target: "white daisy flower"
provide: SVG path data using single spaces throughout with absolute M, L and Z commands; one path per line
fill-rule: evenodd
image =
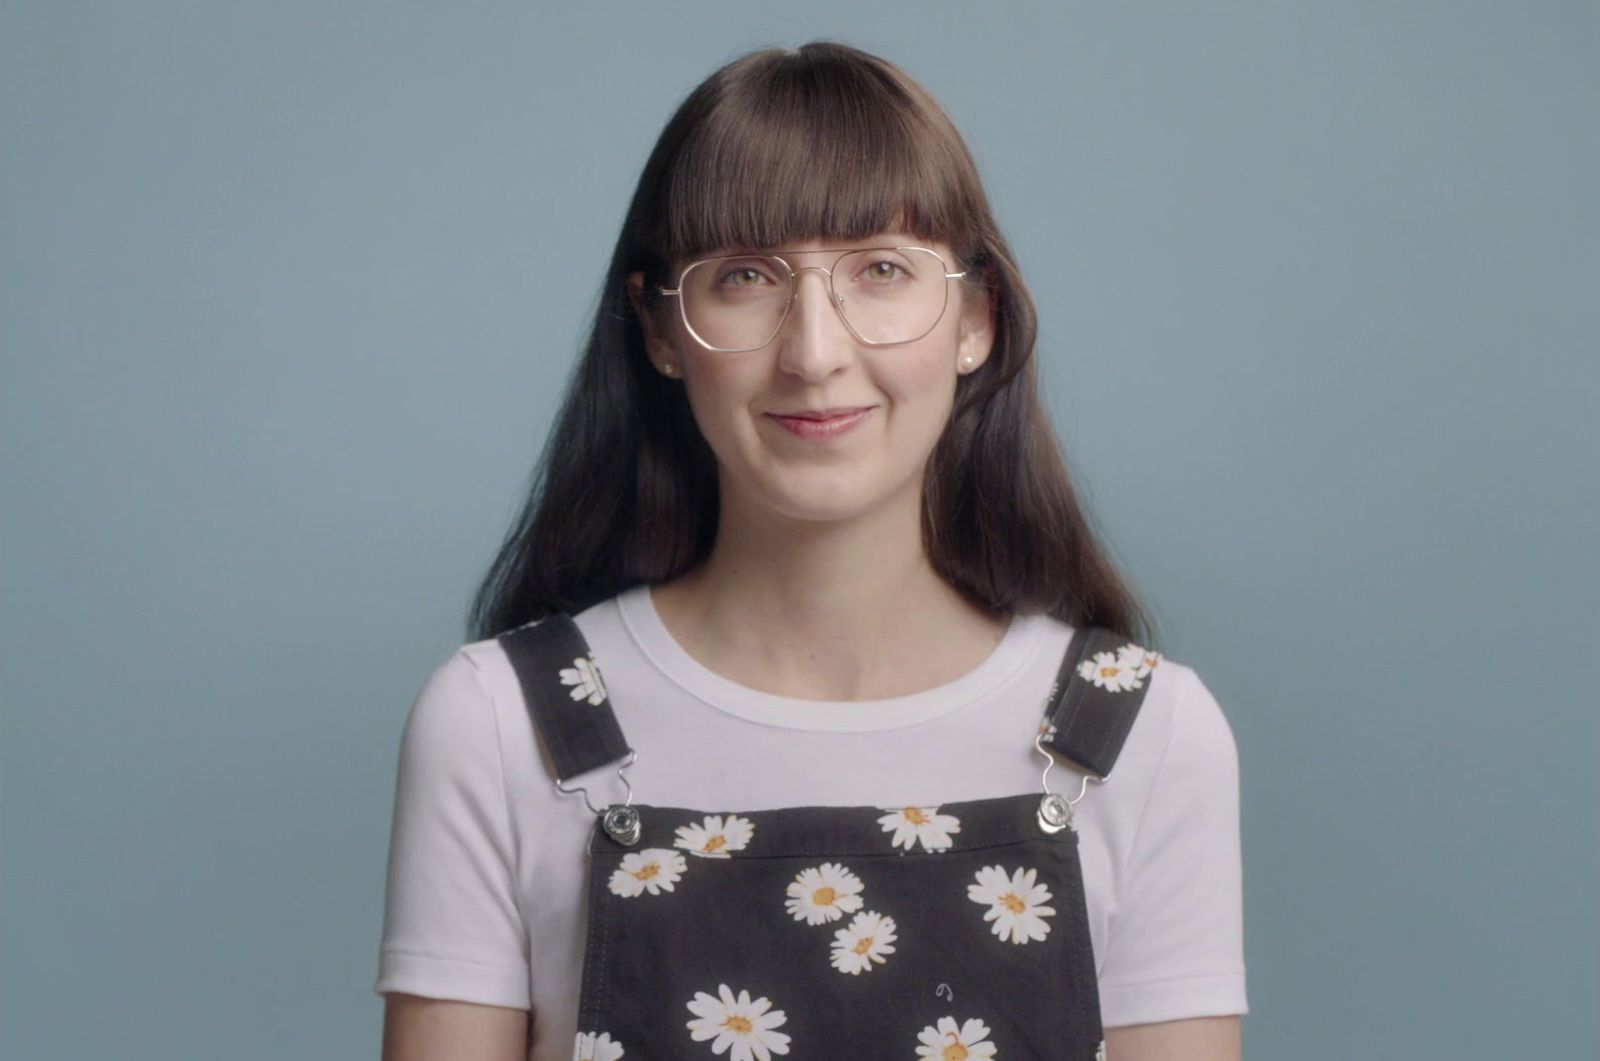
M 983 867 L 976 875 L 977 884 L 969 885 L 968 896 L 974 902 L 989 906 L 983 920 L 993 922 L 992 932 L 1001 939 L 1020 944 L 1046 938 L 1050 927 L 1043 919 L 1054 915 L 1055 909 L 1044 904 L 1052 898 L 1051 893 L 1045 884 L 1036 882 L 1036 869 L 1018 869 L 1009 878 L 1001 866 Z
M 753 834 L 753 822 L 735 815 L 721 816 L 705 816 L 703 825 L 686 825 L 677 828 L 675 846 L 686 849 L 692 854 L 704 857 L 728 858 L 730 852 L 745 849 Z
M 790 1036 L 771 1030 L 787 1022 L 784 1011 L 771 1009 L 771 1003 L 765 996 L 752 1000 L 747 990 L 741 990 L 736 999 L 727 984 L 720 984 L 718 998 L 699 991 L 687 1007 L 697 1018 L 686 1023 L 695 1041 L 714 1040 L 711 1045 L 712 1052 L 719 1055 L 729 1049 L 729 1061 L 770 1061 L 770 1054 L 788 1054 Z
M 835 931 L 831 963 L 839 972 L 854 975 L 871 970 L 873 962 L 884 964 L 886 955 L 896 950 L 891 944 L 897 939 L 894 919 L 870 911 L 855 915 L 849 927 Z
M 687 864 L 682 854 L 670 849 L 651 848 L 627 854 L 609 879 L 608 888 L 614 894 L 625 897 L 635 897 L 646 891 L 653 895 L 663 890 L 670 892 L 686 870 Z
M 893 831 L 892 844 L 910 850 L 918 840 L 927 851 L 943 851 L 953 846 L 950 834 L 960 832 L 960 822 L 955 816 L 938 813 L 938 807 L 907 806 L 900 808 L 882 808 L 891 812 L 877 819 L 885 832 Z
M 918 1058 L 927 1061 L 986 1061 L 996 1056 L 996 1046 L 987 1039 L 991 1029 L 978 1018 L 969 1019 L 958 1027 L 954 1018 L 949 1016 L 939 1019 L 937 1027 L 925 1027 L 919 1035 Z
M 1117 692 L 1141 688 L 1143 684 L 1138 675 L 1138 667 L 1132 658 L 1107 651 L 1097 653 L 1090 659 L 1083 660 L 1078 667 L 1078 674 L 1098 687 Z
M 608 1033 L 587 1033 L 579 1032 L 576 1038 L 574 1061 L 616 1061 L 623 1056 L 624 1050 L 621 1045 L 612 1041 Z
M 598 668 L 591 658 L 581 656 L 574 659 L 572 668 L 562 668 L 559 672 L 559 677 L 563 685 L 572 686 L 569 694 L 573 700 L 586 700 L 592 705 L 599 705 L 606 696 L 606 690 Z
M 1137 644 L 1129 643 L 1118 650 L 1117 661 L 1119 665 L 1131 669 L 1134 673 L 1135 678 L 1142 679 L 1148 676 L 1151 671 L 1161 660 L 1161 654 L 1152 650 L 1147 650 Z
M 786 909 L 796 919 L 812 925 L 838 920 L 846 913 L 852 913 L 861 909 L 863 900 L 860 894 L 863 886 L 859 878 L 841 864 L 825 863 L 817 867 L 805 869 L 787 887 Z

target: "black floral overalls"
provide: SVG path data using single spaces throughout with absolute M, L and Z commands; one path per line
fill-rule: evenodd
M 599 816 L 590 838 L 586 939 L 575 1057 L 577 1061 L 745 1061 L 903 1058 L 907 1061 L 1090 1061 L 1104 1056 L 1096 974 L 1071 800 L 1043 785 L 1039 792 L 930 806 L 815 806 L 734 812 L 631 804 L 590 807 Z M 570 616 L 555 615 L 499 635 L 564 793 L 567 780 L 609 763 L 633 761 L 591 652 Z M 1107 778 L 1138 713 L 1149 674 L 1161 657 L 1103 628 L 1082 628 L 1071 638 L 1034 742 L 1049 767 L 1051 749 L 1084 771 L 1083 786 Z

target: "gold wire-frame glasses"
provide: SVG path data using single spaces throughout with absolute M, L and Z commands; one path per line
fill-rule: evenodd
M 931 313 L 927 326 L 915 335 L 889 340 L 874 340 L 865 336 L 847 314 L 844 298 L 837 289 L 835 277 L 840 264 L 849 256 L 889 252 L 910 255 L 929 255 L 938 265 L 937 278 L 945 281 L 964 278 L 967 271 L 952 272 L 942 255 L 930 248 L 917 246 L 882 246 L 859 248 L 822 248 L 812 251 L 791 253 L 838 253 L 829 266 L 812 265 L 795 268 L 782 254 L 758 252 L 715 256 L 693 260 L 685 265 L 674 288 L 658 288 L 661 295 L 677 299 L 681 319 L 687 331 L 702 347 L 713 352 L 742 353 L 762 349 L 773 341 L 781 330 L 798 292 L 798 275 L 808 270 L 817 270 L 827 277 L 830 301 L 845 326 L 858 341 L 868 346 L 895 346 L 917 341 L 930 333 L 942 318 L 948 304 L 948 282 L 939 284 L 940 299 L 937 312 L 919 308 L 918 314 Z M 693 322 L 686 292 L 686 282 L 696 269 L 707 269 L 724 262 L 747 261 L 754 259 L 776 262 L 780 265 L 787 290 L 781 309 L 766 338 L 757 344 L 728 347 L 715 345 L 702 335 Z

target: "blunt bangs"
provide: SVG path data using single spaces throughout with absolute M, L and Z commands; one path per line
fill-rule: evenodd
M 975 248 L 977 220 L 986 210 L 975 170 L 956 130 L 932 100 L 889 68 L 837 55 L 827 45 L 811 45 L 796 52 L 770 51 L 752 55 L 703 87 L 703 98 L 685 102 L 687 126 L 667 169 L 644 243 L 664 265 L 720 251 L 775 247 L 811 239 L 853 241 L 890 230 L 948 243 L 962 260 Z

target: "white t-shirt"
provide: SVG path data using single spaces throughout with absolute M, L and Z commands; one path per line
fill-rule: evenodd
M 557 793 L 512 666 L 495 639 L 464 644 L 433 671 L 409 711 L 400 750 L 377 990 L 530 1009 L 533 1015 L 531 1061 L 570 1061 L 576 1027 L 583 953 L 585 849 L 595 819 L 579 796 Z M 637 761 L 626 772 L 637 803 L 716 811 L 746 811 L 805 805 L 928 805 L 1039 791 L 1042 762 L 1032 743 L 1072 628 L 1046 615 L 1017 615 L 987 659 L 954 682 L 917 694 L 876 701 L 830 702 L 783 698 L 735 684 L 700 665 L 675 642 L 641 585 L 576 615 Z M 1192 669 L 1166 658 L 1151 672 L 1146 699 L 1108 781 L 1091 785 L 1074 812 L 1105 1027 L 1245 1012 L 1237 752 L 1222 710 Z M 611 767 L 580 776 L 598 806 L 621 799 L 623 789 Z M 1076 797 L 1082 774 L 1065 762 L 1050 773 L 1051 788 Z

